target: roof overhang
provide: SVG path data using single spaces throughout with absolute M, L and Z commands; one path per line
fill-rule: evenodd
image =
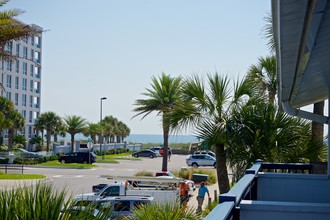
M 278 85 L 279 104 L 289 113 L 290 110 L 296 113 L 299 108 L 325 100 L 329 98 L 330 72 L 330 1 L 324 0 L 272 0 L 272 14 L 274 35 L 276 46 Z M 307 117 L 307 118 L 325 123 L 329 120 L 324 117 Z

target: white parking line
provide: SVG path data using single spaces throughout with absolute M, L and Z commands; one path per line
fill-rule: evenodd
M 57 175 L 53 176 L 53 178 L 59 178 L 63 176 L 64 175 Z

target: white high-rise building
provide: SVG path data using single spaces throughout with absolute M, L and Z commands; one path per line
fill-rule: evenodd
M 20 112 L 25 119 L 25 128 L 19 132 L 26 137 L 27 141 L 34 136 L 33 126 L 40 113 L 41 94 L 42 60 L 42 28 L 34 24 L 30 27 L 37 29 L 39 33 L 37 36 L 23 38 L 22 40 L 14 40 L 7 43 L 6 50 L 17 57 L 17 59 L 12 61 L 1 61 L 0 65 L 0 81 L 3 87 L 0 88 L 1 94 L 14 103 L 14 109 Z M 8 132 L 5 130 L 4 137 L 5 144 L 7 142 Z

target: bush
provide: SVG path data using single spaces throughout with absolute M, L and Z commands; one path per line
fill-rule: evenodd
M 179 171 L 171 171 L 174 175 L 182 178 L 191 180 L 194 173 L 195 174 L 204 174 L 208 175 L 208 181 L 206 181 L 210 184 L 215 184 L 217 181 L 216 175 L 216 171 L 213 169 L 196 169 L 193 168 L 189 169 L 183 169 Z
M 14 143 L 15 144 L 19 144 L 23 146 L 25 146 L 27 142 L 25 137 L 21 135 L 15 135 L 13 139 Z
M 149 171 L 140 171 L 136 173 L 135 176 L 148 176 L 153 177 L 154 176 L 153 172 Z
M 8 164 L 9 158 L 1 158 L 0 160 L 0 164 Z

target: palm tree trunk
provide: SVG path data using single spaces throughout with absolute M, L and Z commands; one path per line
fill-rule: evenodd
M 48 128 L 46 136 L 46 151 L 49 152 L 49 148 L 51 135 L 51 132 Z
M 56 144 L 58 140 L 58 136 L 57 133 L 54 133 L 54 141 Z
M 226 156 L 224 146 L 224 144 L 216 144 L 216 155 L 217 173 L 217 177 L 219 188 L 219 190 L 221 194 L 226 193 L 228 192 L 230 188 L 226 161 Z
M 323 141 L 324 127 L 325 126 L 321 123 L 313 121 L 312 124 L 312 139 L 316 141 Z M 324 101 L 320 101 L 322 102 L 314 103 L 313 109 L 313 113 L 315 114 L 322 115 L 323 117 L 324 113 Z
M 76 134 L 71 134 L 71 152 L 70 153 L 74 152 L 74 135 Z
M 14 130 L 12 129 L 8 129 L 8 148 L 11 149 L 13 144 Z
M 163 148 L 163 156 L 162 167 L 162 171 L 167 171 L 168 167 L 168 143 L 169 133 L 169 129 L 165 127 L 163 129 L 163 137 L 164 141 Z

